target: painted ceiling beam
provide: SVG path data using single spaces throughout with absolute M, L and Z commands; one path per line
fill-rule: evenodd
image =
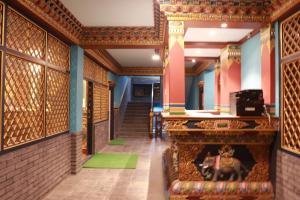
M 185 42 L 184 45 L 185 48 L 217 48 L 221 49 L 225 47 L 230 44 L 240 45 L 240 43 L 238 42 Z
M 162 76 L 163 74 L 163 68 L 161 67 L 122 67 L 121 69 L 121 73 L 118 75 L 135 76 Z
M 196 62 L 203 61 L 201 62 L 206 61 L 214 61 L 219 60 L 219 57 L 187 57 L 189 56 L 185 57 L 185 61 L 190 61 L 195 60 Z

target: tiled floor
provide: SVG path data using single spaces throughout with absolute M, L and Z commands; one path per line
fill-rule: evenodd
M 70 176 L 61 183 L 52 191 L 46 196 L 44 200 L 126 200 L 164 200 L 166 199 L 165 195 L 162 172 L 161 159 L 162 151 L 167 147 L 166 143 L 159 140 L 144 138 L 128 138 L 126 145 L 120 146 L 106 146 L 103 150 L 103 152 L 131 152 L 138 153 L 139 157 L 136 169 L 82 169 L 79 174 Z

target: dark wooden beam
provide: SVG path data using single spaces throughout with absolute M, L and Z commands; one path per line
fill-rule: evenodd
M 236 45 L 240 45 L 240 43 L 238 42 L 185 42 L 184 45 L 185 48 L 216 48 L 221 49 L 225 47 L 230 44 Z
M 254 22 L 229 22 L 223 21 L 225 22 L 211 21 L 185 21 L 185 25 L 184 23 L 185 29 L 185 34 L 188 28 L 221 28 L 221 24 L 224 23 L 228 24 L 227 25 L 227 28 L 232 28 L 239 29 L 237 28 L 251 29 L 255 29 L 260 28 L 263 24 L 264 23 Z
M 89 44 L 81 43 L 81 45 L 79 45 L 85 49 L 131 49 L 129 48 L 138 49 L 159 49 L 163 47 L 163 45 L 159 44 L 147 44 L 146 42 L 143 44 L 130 44 L 126 45 L 122 44 Z
M 196 62 L 200 62 L 201 60 L 201 62 L 205 61 L 203 62 L 208 61 L 215 61 L 219 59 L 219 57 L 185 57 L 185 61 L 192 61 L 194 58 Z

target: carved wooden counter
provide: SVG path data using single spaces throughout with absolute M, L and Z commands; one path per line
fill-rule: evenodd
M 187 115 L 181 116 L 171 116 L 167 113 L 162 113 L 164 129 L 167 131 L 172 142 L 170 149 L 166 151 L 164 160 L 167 167 L 166 171 L 169 178 L 170 188 L 169 186 L 170 199 L 240 199 L 273 199 L 273 193 L 272 185 L 269 180 L 270 146 L 278 129 L 278 119 L 274 118 L 260 117 L 236 117 L 228 115 L 218 115 L 207 113 L 196 113 L 187 112 Z

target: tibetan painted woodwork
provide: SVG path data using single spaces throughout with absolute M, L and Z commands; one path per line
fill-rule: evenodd
M 46 132 L 47 136 L 53 135 L 57 133 L 68 131 L 69 127 L 69 78 L 68 74 L 63 73 L 49 68 L 47 70 L 47 84 L 46 107 Z
M 180 116 L 171 116 L 167 114 L 163 114 L 163 124 L 171 139 L 171 145 L 168 151 L 164 155 L 164 160 L 167 165 L 166 170 L 169 177 L 169 185 L 170 199 L 207 199 L 212 199 L 221 197 L 237 199 L 250 198 L 258 198 L 273 199 L 273 188 L 269 176 L 269 162 L 270 148 L 279 125 L 277 118 L 255 117 L 227 117 L 218 115 L 207 117 L 193 117 L 192 115 Z
M 300 35 L 299 37 L 300 31 L 300 11 L 299 11 L 288 18 L 281 23 L 281 90 L 281 147 L 293 153 L 300 154 Z
M 9 148 L 43 138 L 45 136 L 44 125 L 44 93 L 45 75 L 43 66 L 27 61 L 11 55 L 7 55 L 5 58 L 6 62 L 5 80 L 4 107 L 4 149 Z
M 85 55 L 84 60 L 84 78 L 89 81 L 94 83 L 93 94 L 93 121 L 94 123 L 105 120 L 108 120 L 108 113 L 109 109 L 108 100 L 109 96 L 108 95 L 109 90 L 108 83 L 108 73 L 106 70 L 91 59 Z
M 7 10 L 6 31 L 6 46 L 2 47 L 6 50 L 2 57 L 1 73 L 4 85 L 1 95 L 4 95 L 3 102 L 4 106 L 3 115 L 3 129 L 1 146 L 4 150 L 18 146 L 50 136 L 65 132 L 69 130 L 69 72 L 70 66 L 69 62 L 70 56 L 70 50 L 68 46 L 48 33 L 37 25 L 8 6 Z M 3 3 L 0 6 L 3 12 Z M 2 27 L 1 37 L 3 32 L 4 28 Z M 3 19 L 0 24 L 3 26 Z

